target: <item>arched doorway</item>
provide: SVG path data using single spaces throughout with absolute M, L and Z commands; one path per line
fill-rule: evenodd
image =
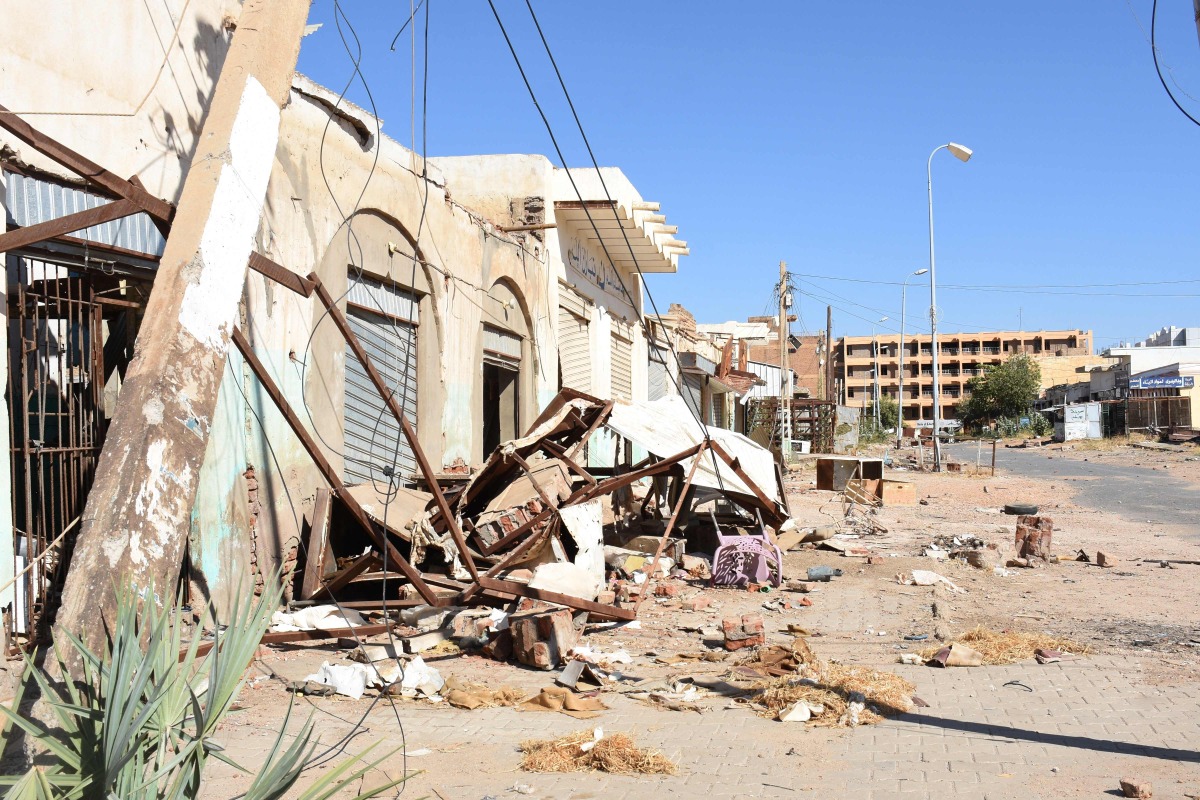
M 522 304 L 512 287 L 503 282 L 496 282 L 488 292 L 483 315 L 482 394 L 482 445 L 485 458 L 503 442 L 517 438 L 521 432 L 523 395 L 528 390 L 526 377 L 529 373 L 528 361 L 532 359 L 532 349 L 529 344 L 529 327 Z

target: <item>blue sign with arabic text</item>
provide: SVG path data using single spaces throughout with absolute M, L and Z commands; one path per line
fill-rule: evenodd
M 1194 387 L 1195 376 L 1154 376 L 1150 377 L 1130 377 L 1129 387 L 1131 390 L 1140 389 L 1165 389 L 1170 388 L 1181 389 Z

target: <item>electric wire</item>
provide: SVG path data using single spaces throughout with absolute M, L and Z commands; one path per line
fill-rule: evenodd
M 1194 124 L 1200 127 L 1200 121 L 1183 107 L 1168 85 L 1163 75 L 1156 44 L 1156 19 L 1158 0 L 1153 0 L 1150 24 L 1150 43 L 1156 74 L 1164 90 L 1178 110 Z
M 611 208 L 640 280 L 640 288 L 645 291 L 657 318 L 661 321 L 662 316 L 648 286 L 622 220 L 619 215 L 574 104 L 550 47 L 530 2 L 526 0 L 526 4 L 576 123 L 608 203 Z M 572 174 L 548 119 L 539 102 L 513 44 L 492 0 L 487 0 L 533 103 L 539 114 L 576 195 L 626 298 L 633 304 L 633 298 L 603 239 Z M 724 483 L 708 430 L 701 417 L 699 408 L 694 408 L 685 400 L 684 404 L 691 412 L 700 428 L 709 455 L 713 462 L 713 470 L 722 488 Z M 670 335 L 665 340 L 678 368 L 678 374 L 682 376 L 683 366 Z M 638 320 L 648 343 L 656 341 L 643 314 L 639 312 Z M 667 374 L 681 397 L 686 397 L 675 374 L 666 369 Z

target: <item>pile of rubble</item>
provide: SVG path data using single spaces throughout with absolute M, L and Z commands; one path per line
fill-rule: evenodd
M 478 639 L 499 656 L 511 649 L 521 661 L 540 667 L 555 663 L 573 612 L 586 612 L 592 620 L 632 621 L 654 578 L 676 574 L 730 586 L 782 581 L 782 552 L 774 544 L 774 533 L 791 525 L 780 472 L 770 452 L 738 433 L 699 425 L 678 396 L 647 403 L 612 403 L 565 388 L 546 408 L 523 438 L 501 444 L 475 473 L 426 479 L 423 490 L 366 485 L 334 488 L 317 501 L 296 607 L 336 602 L 338 608 L 393 612 L 418 607 L 444 611 L 480 605 Z M 503 629 L 489 607 L 509 615 Z M 699 514 L 696 507 L 708 503 L 713 509 Z

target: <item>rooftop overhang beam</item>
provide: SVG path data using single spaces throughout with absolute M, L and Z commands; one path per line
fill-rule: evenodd
M 665 216 L 650 211 L 658 206 L 654 203 L 635 203 L 632 211 L 616 201 L 560 201 L 555 203 L 555 218 L 559 226 L 569 225 L 578 230 L 582 239 L 606 250 L 615 267 L 630 273 L 677 273 L 679 256 L 688 254 L 688 250 L 661 234 L 674 235 L 678 230 L 678 226 L 664 226 Z

